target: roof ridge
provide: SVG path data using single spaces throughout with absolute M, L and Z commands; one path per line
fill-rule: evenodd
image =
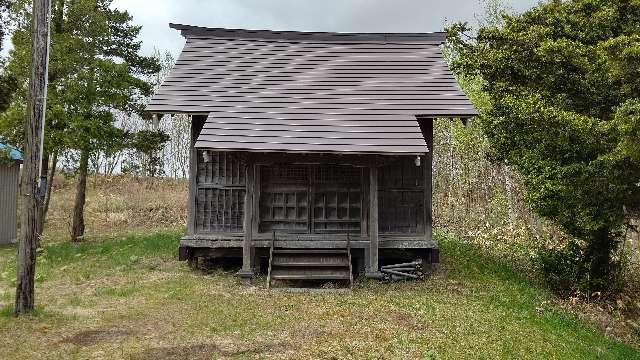
M 169 23 L 170 28 L 180 30 L 182 35 L 186 37 L 195 36 L 204 36 L 220 38 L 236 38 L 257 39 L 280 40 L 303 40 L 335 42 L 412 42 L 440 44 L 446 40 L 446 32 L 412 33 L 383 33 L 327 32 L 287 31 L 214 28 L 196 26 L 190 25 Z

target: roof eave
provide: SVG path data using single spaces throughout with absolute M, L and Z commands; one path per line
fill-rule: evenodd
M 412 42 L 440 44 L 445 43 L 447 34 L 443 32 L 419 33 L 358 33 L 336 32 L 316 32 L 294 31 L 257 30 L 214 28 L 203 27 L 181 24 L 170 23 L 169 27 L 173 29 L 181 31 L 182 36 L 186 37 L 195 36 L 202 36 L 222 38 L 235 38 L 258 39 L 281 41 L 289 40 L 298 41 L 346 42 Z
M 374 155 L 397 156 L 421 156 L 429 153 L 428 147 L 422 152 L 405 152 L 399 151 L 395 152 L 389 151 L 390 152 L 379 151 L 331 151 L 327 150 L 323 151 L 317 150 L 291 150 L 269 149 L 234 148 L 226 148 L 207 146 L 196 144 L 195 143 L 194 148 L 206 150 L 207 149 L 224 152 L 231 152 L 238 151 L 254 153 L 280 153 L 303 154 L 322 154 L 345 155 Z
M 468 119 L 476 117 L 480 114 L 474 109 L 473 111 L 463 112 L 462 112 L 458 114 L 444 114 L 440 115 L 436 114 L 418 114 L 414 116 L 419 119 L 438 118 L 461 119 Z

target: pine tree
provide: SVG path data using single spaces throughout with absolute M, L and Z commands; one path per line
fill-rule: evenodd
M 132 24 L 132 17 L 126 12 L 111 7 L 112 0 L 53 0 L 52 8 L 51 55 L 49 69 L 49 90 L 47 102 L 47 122 L 45 148 L 47 153 L 65 150 L 79 158 L 77 189 L 73 216 L 72 241 L 80 241 L 84 233 L 84 208 L 86 196 L 86 182 L 90 157 L 101 149 L 116 149 L 130 146 L 135 134 L 128 134 L 115 126 L 114 112 L 142 113 L 145 101 L 151 93 L 153 85 L 144 79 L 161 70 L 158 61 L 154 58 L 140 55 L 141 42 L 137 38 L 141 28 Z M 12 8 L 12 16 L 17 26 L 12 36 L 13 47 L 6 71 L 18 81 L 19 89 L 12 99 L 10 108 L 4 116 L 6 126 L 10 128 L 24 120 L 24 99 L 28 70 L 27 61 L 30 51 L 30 10 L 28 1 L 17 0 Z
M 13 93 L 16 89 L 16 82 L 14 78 L 5 73 L 4 69 L 4 62 L 0 58 L 0 112 L 4 112 L 9 105 L 9 102 Z M 3 41 L 6 34 L 9 22 L 8 18 L 9 8 L 9 0 L 0 0 L 0 53 L 3 49 Z

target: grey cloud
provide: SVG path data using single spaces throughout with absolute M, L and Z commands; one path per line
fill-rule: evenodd
M 466 21 L 474 21 L 474 16 L 481 11 L 478 0 L 298 0 L 154 0 L 115 0 L 112 6 L 130 11 L 135 23 L 143 26 L 141 37 L 144 52 L 150 54 L 154 48 L 171 51 L 175 55 L 179 54 L 184 42 L 178 32 L 168 28 L 168 23 L 172 22 L 214 27 L 286 30 L 315 31 L 362 32 L 426 32 L 442 30 L 445 22 Z M 538 0 L 512 0 L 506 2 L 517 11 L 526 9 L 536 4 Z

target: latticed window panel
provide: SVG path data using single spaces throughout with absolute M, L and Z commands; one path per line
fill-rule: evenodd
M 246 181 L 245 177 L 246 163 L 242 154 L 234 152 L 222 152 L 207 150 L 199 150 L 197 153 L 198 163 L 197 161 L 198 173 L 197 180 L 198 184 L 204 184 L 228 186 L 244 186 Z
M 289 191 L 287 192 L 266 192 L 262 194 L 261 208 L 260 213 L 262 214 L 261 221 L 261 232 L 277 231 L 281 232 L 304 233 L 308 231 L 308 195 L 306 191 Z
M 331 233 L 335 232 L 342 233 L 359 233 L 361 226 L 362 191 L 363 172 L 361 168 L 349 166 L 328 165 L 318 167 L 315 173 L 315 181 L 313 223 L 314 231 L 320 233 Z
M 309 178 L 309 167 L 305 166 L 295 166 L 277 165 L 275 166 L 263 166 L 261 174 L 263 183 L 267 186 L 275 185 L 273 186 L 295 187 L 296 185 L 305 187 L 308 186 Z
M 245 189 L 239 189 L 201 188 L 197 190 L 196 203 L 196 229 L 198 232 L 229 233 L 243 232 L 244 209 Z
M 359 233 L 361 221 L 361 191 L 353 190 L 351 191 L 320 191 L 315 194 L 313 225 L 315 231 L 324 233 L 329 232 L 342 232 Z
M 309 204 L 308 182 L 310 169 L 306 166 L 277 166 L 265 166 L 261 168 L 261 178 L 262 186 L 260 204 L 260 232 L 268 232 L 272 231 L 294 233 L 307 233 L 309 228 L 308 218 Z
M 246 163 L 243 154 L 231 152 L 219 152 L 208 150 L 199 150 L 197 154 L 196 201 L 195 228 L 197 233 L 238 233 L 243 232 L 244 218 L 244 205 L 246 189 Z
M 362 169 L 350 166 L 327 165 L 325 166 L 319 166 L 315 173 L 315 184 L 327 186 L 336 186 L 360 188 L 362 180 Z

